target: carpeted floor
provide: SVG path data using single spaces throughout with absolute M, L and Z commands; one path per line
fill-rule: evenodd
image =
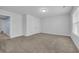
M 4 52 L 9 53 L 13 52 L 14 53 L 74 53 L 78 52 L 78 51 L 71 38 L 64 36 L 56 35 L 46 34 L 40 33 L 42 34 L 38 34 L 27 37 L 22 37 L 24 36 L 20 37 L 7 40 L 4 40 L 0 41 L 0 52 Z M 1 40 L 1 36 L 0 38 Z

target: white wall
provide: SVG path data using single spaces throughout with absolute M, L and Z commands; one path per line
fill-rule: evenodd
M 22 16 L 18 14 L 14 14 L 12 17 L 11 24 L 11 36 L 13 37 L 22 36 L 23 34 L 22 21 Z
M 79 49 L 79 35 L 76 34 L 74 30 L 75 28 L 73 23 L 75 23 L 73 22 L 77 20 L 76 19 L 74 15 L 74 14 L 76 11 L 78 7 L 74 7 L 71 13 L 72 23 L 72 33 L 71 37 L 77 48 Z M 76 14 L 76 16 L 77 16 L 77 15 Z
M 27 16 L 25 15 L 23 15 L 23 24 L 22 22 L 23 26 L 22 24 L 23 28 L 22 26 L 23 30 L 23 34 L 26 35 L 27 26 L 26 22 L 27 20 Z
M 3 22 L 1 18 L 0 20 L 0 33 L 2 30 L 2 22 Z
M 70 36 L 71 32 L 71 22 L 70 15 L 62 15 L 58 16 L 48 18 L 42 19 L 41 20 L 42 28 L 42 32 L 45 33 L 54 34 L 59 35 L 63 35 Z
M 0 9 L 0 15 L 10 16 L 10 37 L 15 37 L 23 35 L 22 28 L 22 15 L 10 12 Z
M 26 36 L 29 36 L 35 34 L 40 33 L 40 19 L 37 18 L 33 16 L 29 15 L 27 15 L 26 18 Z

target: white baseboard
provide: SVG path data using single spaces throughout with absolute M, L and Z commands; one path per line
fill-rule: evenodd
M 19 34 L 19 35 L 10 36 L 10 38 L 14 38 L 18 37 L 23 36 L 23 34 Z
M 45 34 L 49 34 L 56 35 L 67 36 L 71 37 L 71 35 L 69 34 L 61 34 L 51 33 L 47 33 Z M 42 32 L 40 33 L 44 33 L 46 32 Z
M 26 34 L 23 36 L 30 36 L 40 33 L 39 31 L 38 33 L 36 33 Z
M 72 40 L 79 51 L 79 37 L 74 34 L 73 33 L 71 37 L 72 39 Z
M 15 38 L 21 36 L 31 36 L 37 34 L 42 33 L 44 32 L 38 32 L 40 33 L 36 33 L 26 34 L 22 34 L 10 36 L 10 38 Z M 69 35 L 57 34 L 45 33 L 46 34 L 57 35 L 65 36 L 69 36 L 70 37 L 72 35 Z

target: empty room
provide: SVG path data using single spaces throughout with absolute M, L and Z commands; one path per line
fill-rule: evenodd
M 79 51 L 79 7 L 77 6 L 0 6 L 0 53 L 78 53 Z

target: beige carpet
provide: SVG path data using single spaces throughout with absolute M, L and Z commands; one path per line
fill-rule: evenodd
M 21 53 L 74 53 L 78 52 L 78 51 L 71 38 L 64 36 L 55 35 L 45 34 L 39 34 L 35 35 L 27 37 L 22 37 L 24 36 L 16 38 L 7 40 L 2 40 L 0 43 L 0 51 L 2 52 L 6 52 L 11 53 L 9 52 L 18 53 L 16 52 Z
M 9 38 L 10 37 L 5 34 L 1 34 L 0 32 L 0 41 L 4 40 L 9 39 Z

